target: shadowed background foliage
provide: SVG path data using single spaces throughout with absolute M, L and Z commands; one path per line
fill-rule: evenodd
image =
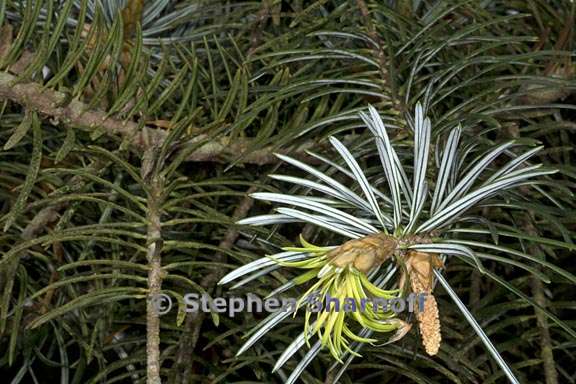
M 522 383 L 575 383 L 575 311 L 573 245 L 575 225 L 573 142 L 576 128 L 575 3 L 569 0 L 475 1 L 266 0 L 262 1 L 176 0 L 0 0 L 0 251 L 0 371 L 11 383 L 139 383 L 158 376 L 166 383 L 283 383 L 306 352 L 306 347 L 276 373 L 270 373 L 279 355 L 301 330 L 302 318 L 290 318 L 240 357 L 234 357 L 247 333 L 264 314 L 216 315 L 173 312 L 159 318 L 147 306 L 146 295 L 163 291 L 177 298 L 186 291 L 222 296 L 229 290 L 215 285 L 227 271 L 276 250 L 271 244 L 294 246 L 300 233 L 316 244 L 326 243 L 329 234 L 304 225 L 250 229 L 233 224 L 246 216 L 271 212 L 270 206 L 246 197 L 253 191 L 308 193 L 265 176 L 285 166 L 273 154 L 287 153 L 325 170 L 330 168 L 309 154 L 310 150 L 339 162 L 325 139 L 334 134 L 351 149 L 374 186 L 385 182 L 366 128 L 357 114 L 371 104 L 379 110 L 395 146 L 410 151 L 414 141 L 405 118 L 420 100 L 432 121 L 432 144 L 459 123 L 463 126 L 462 150 L 485 149 L 511 137 L 546 146 L 537 160 L 560 171 L 538 185 L 510 195 L 506 207 L 480 207 L 473 215 L 487 226 L 494 242 L 532 255 L 536 261 L 518 266 L 518 257 L 506 254 L 507 263 L 484 259 L 484 265 L 498 280 L 482 276 L 474 267 L 454 257 L 447 264 L 446 277 Z M 367 345 L 341 376 L 341 383 L 505 383 L 505 377 L 442 287 L 435 294 L 442 310 L 443 344 L 437 357 L 425 356 L 415 330 L 397 343 L 381 347 Z M 284 268 L 245 285 L 236 291 L 264 296 L 294 276 Z M 322 351 L 300 376 L 303 383 L 332 383 L 330 355 Z

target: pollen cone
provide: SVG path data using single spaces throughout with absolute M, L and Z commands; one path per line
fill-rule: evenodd
M 441 342 L 441 329 L 437 304 L 436 300 L 432 293 L 433 281 L 433 268 L 441 266 L 441 262 L 435 255 L 421 252 L 410 251 L 406 258 L 407 273 L 413 293 L 418 294 L 426 294 L 426 299 L 424 303 L 424 309 L 419 308 L 416 315 L 418 320 L 422 341 L 426 351 L 430 355 L 434 355 L 438 352 Z

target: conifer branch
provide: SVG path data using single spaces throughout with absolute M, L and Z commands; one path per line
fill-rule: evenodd
M 133 149 L 143 152 L 152 146 L 157 146 L 166 139 L 168 132 L 163 130 L 146 126 L 141 128 L 137 122 L 121 120 L 107 114 L 106 112 L 89 107 L 86 103 L 76 99 L 69 100 L 69 96 L 63 92 L 45 88 L 41 85 L 33 82 L 19 83 L 17 77 L 7 72 L 0 72 L 0 99 L 7 99 L 28 109 L 37 111 L 41 114 L 59 123 L 91 132 L 99 130 L 110 136 L 116 136 L 129 141 Z M 193 162 L 212 162 L 223 163 L 236 160 L 239 154 L 245 153 L 253 144 L 252 140 L 240 138 L 232 140 L 226 137 L 212 138 L 204 134 L 200 134 L 193 137 L 188 144 L 203 143 L 188 156 L 187 160 Z M 306 142 L 293 151 L 281 150 L 270 146 L 251 151 L 245 156 L 238 159 L 239 163 L 263 165 L 278 162 L 273 153 L 289 153 L 298 158 L 313 160 L 304 152 L 314 146 L 314 142 Z

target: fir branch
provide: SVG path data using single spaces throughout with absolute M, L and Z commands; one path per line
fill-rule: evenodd
M 5 99 L 19 104 L 28 109 L 37 111 L 43 115 L 64 125 L 92 132 L 99 130 L 108 135 L 121 137 L 128 140 L 134 149 L 143 152 L 152 146 L 157 147 L 167 138 L 168 132 L 163 130 L 145 126 L 141 128 L 138 122 L 121 120 L 110 116 L 104 111 L 91 108 L 85 103 L 77 99 L 69 100 L 66 93 L 50 89 L 46 89 L 40 84 L 32 82 L 26 83 L 18 83 L 18 78 L 7 72 L 0 72 L 0 100 Z M 233 141 L 226 137 L 214 138 L 204 134 L 200 134 L 189 140 L 189 144 L 203 143 L 187 157 L 187 161 L 196 162 L 211 162 L 224 163 L 234 160 L 239 163 L 263 165 L 278 162 L 274 153 L 291 153 L 298 158 L 312 160 L 305 152 L 314 146 L 314 142 L 306 142 L 293 151 L 281 150 L 271 147 L 266 147 L 251 151 L 246 155 L 237 159 L 238 155 L 244 153 L 254 145 L 251 139 L 238 138 Z

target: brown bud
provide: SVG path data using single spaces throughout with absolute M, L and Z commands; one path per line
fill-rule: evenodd
M 353 263 L 354 267 L 359 271 L 365 273 L 365 274 L 369 272 L 375 265 L 377 261 L 375 256 L 374 253 L 370 252 L 371 253 L 363 253 L 356 257 Z
M 366 273 L 376 266 L 382 263 L 393 254 L 397 246 L 397 241 L 391 236 L 380 233 L 380 234 L 371 235 L 358 239 L 351 240 L 332 250 L 327 254 L 327 258 L 335 267 L 344 268 L 351 265 L 361 272 Z

